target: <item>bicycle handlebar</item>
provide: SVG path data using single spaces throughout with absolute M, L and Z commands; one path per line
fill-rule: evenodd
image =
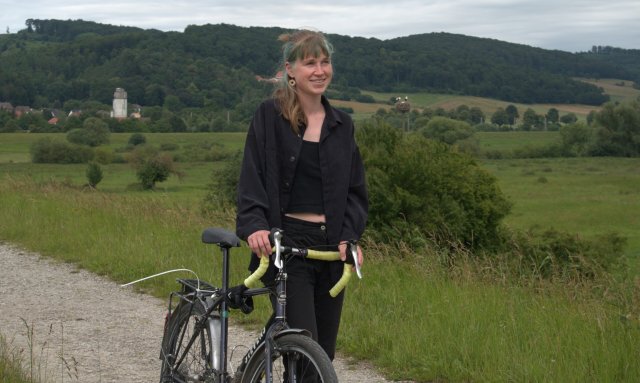
M 340 260 L 340 253 L 336 251 L 321 251 L 309 249 L 299 249 L 291 247 L 285 247 L 280 244 L 282 235 L 281 231 L 274 229 L 271 236 L 276 244 L 272 250 L 275 254 L 275 258 L 274 263 L 278 268 L 282 268 L 282 253 L 297 255 L 312 259 L 328 261 L 333 261 Z M 344 265 L 343 273 L 339 281 L 331 288 L 329 292 L 332 297 L 336 297 L 347 285 L 352 275 L 352 266 L 355 266 L 358 277 L 362 278 L 358 261 L 357 248 L 354 243 L 349 243 L 351 259 L 347 258 Z M 244 280 L 244 284 L 247 288 L 258 287 L 260 278 L 266 273 L 269 265 L 269 256 L 261 256 L 259 267 L 248 277 Z

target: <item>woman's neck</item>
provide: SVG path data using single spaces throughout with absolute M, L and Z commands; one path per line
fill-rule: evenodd
M 304 113 L 308 117 L 317 113 L 324 113 L 324 108 L 321 101 L 321 95 L 314 96 L 304 95 L 298 95 L 298 100 Z

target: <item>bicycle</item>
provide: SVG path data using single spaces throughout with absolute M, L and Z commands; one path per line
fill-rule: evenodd
M 307 330 L 290 328 L 286 321 L 286 259 L 291 256 L 299 256 L 330 261 L 339 259 L 339 252 L 325 252 L 282 246 L 282 230 L 272 229 L 272 243 L 275 249 L 274 264 L 277 269 L 275 284 L 276 303 L 274 312 L 258 339 L 245 355 L 232 376 L 227 370 L 228 324 L 229 308 L 238 309 L 248 315 L 252 310 L 252 297 L 274 293 L 274 289 L 267 287 L 257 287 L 260 279 L 268 269 L 270 256 L 261 256 L 259 268 L 245 280 L 243 284 L 228 288 L 230 247 L 240 247 L 240 241 L 235 234 L 221 228 L 208 228 L 202 232 L 203 243 L 219 245 L 222 252 L 222 286 L 218 288 L 198 279 L 177 279 L 183 289 L 170 295 L 168 311 L 160 355 L 162 362 L 160 383 L 177 382 L 249 383 L 281 381 L 292 382 L 316 381 L 325 383 L 338 381 L 331 361 L 319 344 L 314 341 Z M 358 262 L 356 242 L 348 243 L 349 255 L 341 278 L 329 293 L 335 297 L 347 285 L 354 267 L 358 276 L 362 277 Z M 179 301 L 174 309 L 171 305 L 177 295 Z

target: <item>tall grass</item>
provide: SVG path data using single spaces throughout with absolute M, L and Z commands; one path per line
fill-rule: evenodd
M 0 334 L 0 382 L 5 383 L 35 383 L 22 368 L 22 363 L 24 356 L 21 349 L 18 349 L 9 344 L 4 337 Z
M 373 363 L 393 378 L 419 381 L 484 382 L 508 381 L 593 382 L 636 382 L 640 377 L 640 323 L 638 318 L 617 308 L 620 298 L 591 293 L 597 286 L 539 284 L 531 285 L 513 282 L 492 269 L 483 274 L 482 269 L 492 266 L 461 261 L 456 267 L 443 266 L 437 253 L 413 254 L 406 249 L 370 243 L 366 245 L 365 279 L 348 287 L 339 341 L 340 350 Z M 220 262 L 214 247 L 200 243 L 200 231 L 207 226 L 233 227 L 233 214 L 223 211 L 211 219 L 202 219 L 193 207 L 187 207 L 157 194 L 140 195 L 110 194 L 85 191 L 53 183 L 38 184 L 26 179 L 5 178 L 0 185 L 0 237 L 123 282 L 168 269 L 183 267 L 194 269 L 202 279 L 219 283 Z M 162 297 L 175 287 L 174 277 L 162 277 L 140 285 L 143 290 Z M 247 250 L 237 249 L 233 252 L 231 280 L 239 282 L 246 273 Z M 268 304 L 260 300 L 257 316 L 262 321 Z

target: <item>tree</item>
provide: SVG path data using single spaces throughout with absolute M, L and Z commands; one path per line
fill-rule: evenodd
M 422 238 L 430 238 L 441 245 L 449 246 L 454 242 L 477 248 L 490 247 L 500 240 L 499 229 L 501 220 L 510 211 L 510 205 L 498 187 L 496 179 L 478 166 L 471 157 L 453 151 L 450 146 L 426 138 L 419 134 L 407 134 L 384 123 L 366 122 L 356 132 L 367 174 L 370 206 L 369 223 L 384 240 L 398 237 L 411 243 L 422 234 Z
M 508 117 L 508 124 L 511 125 L 515 125 L 516 121 L 519 117 L 519 113 L 517 108 L 514 104 L 510 104 L 506 107 L 505 112 L 507 113 Z
M 103 173 L 101 168 L 99 164 L 95 162 L 89 162 L 86 171 L 86 175 L 88 183 L 91 188 L 96 188 L 97 184 L 103 179 Z
M 452 146 L 456 141 L 463 140 L 473 135 L 474 131 L 469 124 L 463 121 L 459 121 L 444 117 L 437 116 L 431 119 L 420 131 L 425 137 L 445 143 Z
M 533 109 L 529 108 L 523 113 L 522 124 L 522 130 L 534 130 L 539 129 L 543 124 L 543 116 L 538 115 Z
M 561 122 L 565 124 L 572 124 L 576 122 L 577 121 L 577 117 L 575 113 L 570 113 L 563 115 L 560 119 Z
M 128 144 L 134 146 L 141 145 L 146 143 L 146 138 L 143 134 L 139 133 L 135 133 L 130 136 L 130 137 L 128 141 Z
M 67 140 L 72 143 L 94 147 L 109 143 L 110 132 L 106 123 L 98 118 L 94 117 L 89 117 L 83 123 L 83 128 L 70 130 L 67 134 Z
M 547 112 L 546 114 L 547 122 L 550 123 L 557 123 L 559 120 L 559 113 L 558 109 L 554 108 L 550 108 Z
M 469 112 L 470 116 L 471 123 L 474 124 L 479 124 L 484 122 L 485 118 L 484 112 L 478 107 L 472 107 Z
M 574 123 L 565 125 L 560 128 L 560 133 L 562 140 L 562 146 L 564 154 L 570 156 L 582 156 L 587 154 L 589 146 L 592 140 L 592 129 L 584 123 Z
M 502 108 L 498 108 L 492 115 L 491 120 L 492 123 L 497 125 L 500 126 L 509 124 L 509 116 L 506 111 Z
M 598 155 L 604 155 L 634 157 L 640 156 L 640 102 L 634 100 L 634 102 L 616 105 L 612 103 L 605 104 L 601 111 L 595 115 L 595 125 L 597 126 L 596 137 L 596 142 L 593 150 L 593 154 Z
M 136 175 L 140 182 L 143 189 L 147 190 L 155 188 L 156 183 L 165 181 L 171 174 L 182 175 L 175 168 L 173 160 L 170 154 L 160 152 L 155 148 L 149 145 L 141 145 L 136 147 L 129 157 L 129 161 L 136 171 Z

